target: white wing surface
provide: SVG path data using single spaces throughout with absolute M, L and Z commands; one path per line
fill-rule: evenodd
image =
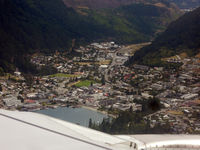
M 24 112 L 12 111 L 0 110 L 0 149 L 3 150 L 135 150 L 133 149 L 142 150 L 170 150 L 174 149 L 181 150 L 186 150 L 191 149 L 200 150 L 200 135 L 116 135 L 114 136 L 90 129 L 77 125 L 64 121 L 39 114 L 30 112 Z

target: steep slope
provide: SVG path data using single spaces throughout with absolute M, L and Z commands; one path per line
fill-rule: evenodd
M 169 22 L 173 18 L 172 16 L 176 13 L 174 12 L 170 12 L 167 8 L 159 7 L 153 5 L 149 5 L 143 4 L 139 3 L 141 4 L 135 4 L 123 6 L 114 9 L 92 10 L 87 10 L 86 12 L 88 13 L 88 17 L 95 22 L 104 26 L 105 27 L 109 28 L 112 33 L 112 36 L 108 36 L 112 39 L 122 44 L 134 43 L 138 43 L 144 41 L 148 41 L 152 39 L 155 35 L 155 33 L 156 33 L 163 30 L 164 28 Z
M 10 64 L 14 63 L 18 66 L 23 66 L 22 55 L 39 50 L 45 50 L 49 52 L 56 50 L 68 50 L 72 43 L 72 39 L 76 39 L 76 45 L 77 45 L 99 40 L 105 41 L 108 40 L 114 40 L 119 43 L 134 43 L 148 41 L 160 30 L 163 30 L 165 26 L 174 16 L 176 14 L 175 9 L 157 6 L 150 4 L 135 4 L 123 6 L 115 9 L 94 10 L 86 9 L 82 10 L 84 14 L 77 13 L 73 8 L 66 7 L 62 0 L 8 0 L 0 0 L 0 54 L 0 66 L 6 71 L 10 70 Z
M 146 47 L 135 53 L 135 55 L 131 58 L 130 63 L 135 62 L 145 64 L 153 65 L 157 65 L 161 64 L 161 58 L 167 57 L 182 53 L 182 52 L 186 52 L 189 56 L 193 56 L 200 52 L 200 47 L 200 8 L 186 14 L 170 24 L 166 31 L 159 36 L 153 41 L 151 45 Z
M 0 59 L 7 60 L 8 62 L 12 61 L 13 63 L 16 55 L 20 56 L 21 55 L 28 51 L 32 51 L 34 49 L 43 49 L 48 48 L 46 49 L 66 48 L 69 44 L 71 39 L 82 35 L 73 29 L 74 24 L 71 23 L 74 22 L 73 17 L 78 18 L 78 23 L 74 25 L 81 24 L 81 18 L 71 9 L 66 8 L 61 1 L 57 0 L 50 0 L 46 1 L 34 0 L 0 0 L 0 46 L 0 50 L 1 54 Z M 5 69 L 6 67 L 5 63 L 1 62 L 1 66 Z
M 105 8 L 116 8 L 125 5 L 133 4 L 137 3 L 152 4 L 159 4 L 157 3 L 164 5 L 162 4 L 167 5 L 165 4 L 169 5 L 169 3 L 175 3 L 179 8 L 184 9 L 188 9 L 195 8 L 199 6 L 200 6 L 200 0 L 63 0 L 65 4 L 69 7 L 78 8 L 85 7 L 94 9 Z
M 84 7 L 92 9 L 107 8 L 115 8 L 126 5 L 142 3 L 145 4 L 159 4 L 157 3 L 164 5 L 169 5 L 171 4 L 167 1 L 169 0 L 63 0 L 65 4 L 69 7 L 78 8 Z
M 179 8 L 183 9 L 187 9 L 196 8 L 200 6 L 200 0 L 169 0 L 167 1 L 172 2 L 176 4 Z

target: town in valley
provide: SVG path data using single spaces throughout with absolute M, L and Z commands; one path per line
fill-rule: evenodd
M 190 134 L 200 133 L 200 57 L 187 57 L 186 53 L 167 58 L 163 58 L 163 60 L 173 64 L 179 63 L 182 67 L 176 68 L 152 67 L 136 64 L 129 66 L 125 65 L 134 52 L 149 43 L 145 43 L 126 46 L 116 44 L 115 42 L 104 42 L 102 43 L 95 43 L 72 50 L 77 54 L 73 57 L 63 52 L 57 52 L 53 54 L 47 54 L 37 53 L 30 56 L 30 63 L 39 68 L 49 68 L 50 73 L 37 75 L 25 75 L 18 70 L 13 74 L 5 74 L 0 77 L 0 107 L 9 110 L 32 111 L 40 109 L 63 107 L 85 107 L 97 110 L 108 114 L 113 117 L 117 116 L 119 112 L 129 110 L 131 107 L 134 112 L 140 113 L 143 109 L 144 102 L 147 102 L 151 99 L 158 99 L 161 105 L 160 109 L 145 116 L 144 120 L 149 121 L 152 128 L 157 124 L 163 125 L 168 123 L 173 133 L 183 134 L 192 133 Z

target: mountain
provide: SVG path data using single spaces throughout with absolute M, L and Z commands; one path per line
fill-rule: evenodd
M 13 64 L 22 68 L 27 53 L 32 53 L 38 51 L 44 51 L 49 52 L 57 50 L 68 51 L 72 44 L 73 39 L 76 39 L 76 46 L 95 41 L 102 41 L 113 40 L 119 43 L 134 43 L 148 41 L 152 39 L 155 35 L 155 33 L 162 31 L 169 22 L 177 16 L 177 10 L 173 7 L 165 5 L 143 4 L 145 3 L 134 4 L 121 6 L 113 9 L 101 9 L 97 10 L 81 8 L 82 9 L 76 10 L 66 6 L 62 0 L 0 0 L 0 50 L 1 54 L 0 59 L 0 67 L 7 71 L 13 70 Z
M 200 0 L 63 0 L 65 4 L 69 7 L 78 8 L 88 8 L 92 9 L 109 8 L 116 8 L 121 6 L 133 4 L 139 3 L 148 4 L 163 5 L 168 5 L 173 3 L 177 5 L 179 8 L 184 9 L 191 9 L 196 8 L 200 6 Z
M 164 58 L 172 56 L 185 52 L 189 56 L 194 56 L 200 52 L 200 8 L 198 8 L 193 11 L 188 13 L 187 13 L 181 17 L 177 20 L 171 23 L 165 32 L 164 32 L 153 41 L 151 45 L 148 46 L 143 48 L 139 51 L 137 51 L 133 57 L 129 60 L 129 63 L 137 63 L 149 65 L 161 65 L 161 59 Z
M 189 9 L 196 8 L 200 6 L 200 0 L 168 0 L 168 1 L 176 4 L 179 8 L 184 9 Z
M 21 56 L 25 53 L 30 52 L 37 49 L 49 49 L 49 51 L 53 49 L 63 49 L 67 47 L 70 43 L 72 38 L 83 37 L 83 32 L 76 31 L 74 26 L 78 26 L 84 24 L 86 24 L 82 18 L 72 9 L 66 8 L 62 1 L 56 0 L 47 0 L 49 1 L 41 0 L 4 0 L 0 0 L 0 48 L 1 55 L 0 58 L 1 62 L 0 64 L 2 68 L 7 71 L 7 68 L 10 68 L 8 62 L 17 63 L 20 59 L 14 60 L 19 57 L 17 56 Z M 78 18 L 75 23 L 74 18 Z M 84 26 L 81 27 L 84 28 Z
M 126 5 L 141 3 L 146 4 L 157 4 L 166 5 L 170 5 L 170 3 L 166 0 L 63 0 L 65 4 L 69 7 L 78 8 L 88 8 L 92 9 L 107 8 L 115 8 Z

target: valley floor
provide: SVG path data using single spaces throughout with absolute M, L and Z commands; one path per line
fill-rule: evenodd
M 70 106 L 75 107 L 80 106 L 105 113 L 113 116 L 117 116 L 123 111 L 127 111 L 131 108 L 138 113 L 146 111 L 148 101 L 155 98 L 159 100 L 162 106 L 160 111 L 148 113 L 143 120 L 150 121 L 150 128 L 159 125 L 169 125 L 172 133 L 200 133 L 200 124 L 199 120 L 200 114 L 200 58 L 185 58 L 169 59 L 170 63 L 177 63 L 177 61 L 183 63 L 182 67 L 177 70 L 159 67 L 149 68 L 151 67 L 135 64 L 131 68 L 123 65 L 136 50 L 150 43 L 143 43 L 140 45 L 120 46 L 112 42 L 105 42 L 103 43 L 93 43 L 87 46 L 76 49 L 80 56 L 70 58 L 63 53 L 57 53 L 50 55 L 36 54 L 31 57 L 31 62 L 38 67 L 42 67 L 49 66 L 53 67 L 57 70 L 56 74 L 41 76 L 25 76 L 17 70 L 13 75 L 8 74 L 0 79 L 2 89 L 0 93 L 0 101 L 1 108 L 12 110 L 16 110 L 26 111 L 38 109 L 53 108 L 60 106 Z

